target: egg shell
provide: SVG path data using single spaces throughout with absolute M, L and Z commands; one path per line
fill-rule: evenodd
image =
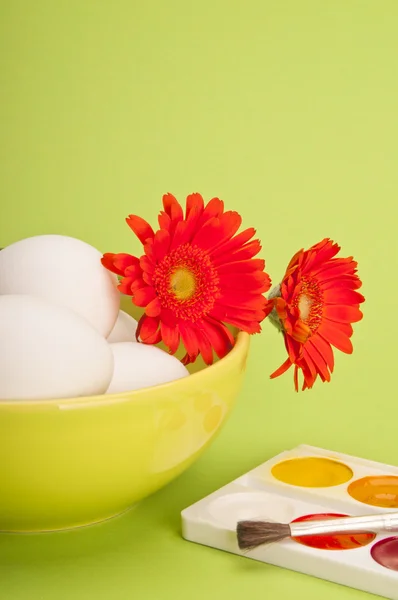
M 124 311 L 120 310 L 115 324 L 111 332 L 107 338 L 109 343 L 124 342 L 130 341 L 132 342 L 136 342 L 136 333 L 138 322 L 130 315 Z
M 52 399 L 103 394 L 109 386 L 113 373 L 113 355 L 110 347 L 105 338 L 82 317 L 71 310 L 44 300 L 38 297 L 26 295 L 2 295 L 0 299 L 0 400 Z
M 112 380 L 106 393 L 111 394 L 149 387 L 176 380 L 189 375 L 189 371 L 186 368 L 178 359 L 157 347 L 137 342 L 121 342 L 110 344 L 114 359 L 114 371 Z
M 39 235 L 18 241 L 4 248 L 0 253 L 0 295 L 9 294 L 26 294 L 39 297 L 69 308 L 81 315 L 105 337 L 109 335 L 117 319 L 120 302 L 120 293 L 117 289 L 118 279 L 101 264 L 102 255 L 98 250 L 79 239 L 60 235 Z

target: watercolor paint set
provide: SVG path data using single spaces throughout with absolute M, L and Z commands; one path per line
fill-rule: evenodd
M 248 551 L 240 550 L 236 530 L 238 521 L 257 520 L 290 523 L 341 517 L 391 513 L 398 511 L 398 467 L 383 464 L 307 445 L 299 446 L 281 453 L 182 511 L 182 535 L 186 540 L 250 558 L 255 560 L 285 568 L 394 600 L 398 600 L 398 532 L 376 532 L 344 533 L 290 538 Z

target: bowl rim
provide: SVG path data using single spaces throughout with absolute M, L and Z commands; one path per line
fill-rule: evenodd
M 212 375 L 229 364 L 235 361 L 238 356 L 248 354 L 251 334 L 243 331 L 238 331 L 235 339 L 235 343 L 233 347 L 227 355 L 213 363 L 188 376 L 161 384 L 141 388 L 129 391 L 110 394 L 105 394 L 73 397 L 41 399 L 24 399 L 20 400 L 4 399 L 0 399 L 0 411 L 2 407 L 11 407 L 14 409 L 40 407 L 61 407 L 65 409 L 70 408 L 102 406 L 133 401 L 146 402 L 153 402 L 153 392 L 161 392 L 173 388 L 177 393 L 179 387 L 186 387 L 188 380 L 198 384 L 198 388 L 201 388 L 200 378 L 204 379 Z

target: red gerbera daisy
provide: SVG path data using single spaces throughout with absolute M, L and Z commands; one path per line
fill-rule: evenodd
M 354 350 L 350 339 L 353 333 L 352 323 L 360 321 L 363 315 L 359 308 L 365 298 L 357 291 L 362 284 L 356 272 L 357 263 L 351 258 L 334 258 L 341 248 L 329 239 L 325 239 L 306 251 L 301 250 L 291 259 L 281 284 L 269 294 L 274 307 L 269 319 L 282 331 L 288 356 L 287 360 L 270 376 L 273 378 L 281 375 L 294 365 L 294 385 L 298 392 L 298 371 L 302 371 L 304 379 L 302 389 L 311 388 L 318 376 L 324 381 L 329 381 L 334 367 L 334 358 L 332 346 L 349 355 Z
M 220 358 L 226 355 L 233 345 L 234 338 L 225 324 L 229 324 L 251 334 L 261 332 L 260 322 L 265 318 L 268 301 L 262 294 L 270 289 L 270 280 L 268 274 L 264 272 L 265 260 L 252 258 L 262 249 L 259 240 L 253 238 L 256 229 L 248 228 L 237 235 L 242 219 L 238 213 L 233 211 L 224 212 L 224 203 L 215 197 L 205 205 L 202 196 L 198 193 L 187 196 L 185 215 L 181 206 L 172 194 L 163 195 L 163 209 L 158 218 L 160 229 L 155 232 L 149 224 L 138 216 L 131 215 L 125 220 L 143 244 L 144 253 L 140 258 L 126 254 L 105 253 L 101 263 L 108 269 L 121 277 L 119 288 L 122 293 L 132 296 L 132 300 L 136 306 L 145 307 L 145 312 L 139 321 L 137 335 L 143 343 L 156 344 L 162 340 L 172 354 L 176 353 L 181 340 L 186 350 L 184 364 L 195 361 L 200 353 L 207 365 L 213 363 L 213 349 Z

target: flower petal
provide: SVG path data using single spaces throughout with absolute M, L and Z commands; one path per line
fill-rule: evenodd
M 250 273 L 220 274 L 220 282 L 223 287 L 242 290 L 250 290 L 250 292 L 254 292 L 258 288 L 262 289 L 266 286 L 266 291 L 270 288 L 271 282 L 268 274 L 262 271 L 255 271 Z
M 155 270 L 155 264 L 149 259 L 147 255 L 144 255 L 140 257 L 140 266 L 143 271 L 151 275 L 153 275 L 153 274 Z
M 298 366 L 302 369 L 303 374 L 307 387 L 310 388 L 312 387 L 316 379 L 317 375 L 317 370 L 314 362 L 307 350 L 306 345 L 303 349 L 303 356 Z
M 304 350 L 304 354 L 305 358 L 308 354 L 310 356 L 315 366 L 317 371 L 326 381 L 330 381 L 330 374 L 325 360 L 316 347 L 312 344 L 311 344 L 309 339 L 309 342 L 305 344 Z
M 313 345 L 323 357 L 331 373 L 333 373 L 334 367 L 334 356 L 333 351 L 330 345 L 324 338 L 317 334 L 316 333 L 313 337 L 308 340 L 307 345 Z
M 270 378 L 273 379 L 282 375 L 289 370 L 293 363 L 291 361 L 289 357 L 288 357 L 284 363 L 276 370 L 270 375 Z
M 226 244 L 221 248 L 216 250 L 212 253 L 213 259 L 217 264 L 221 264 L 227 261 L 229 262 L 233 261 L 246 260 L 245 258 L 237 258 L 232 254 L 241 248 L 255 235 L 256 231 L 254 228 L 248 228 L 235 236 Z
M 230 260 L 238 261 L 250 259 L 254 257 L 261 249 L 261 245 L 259 240 L 253 240 L 240 248 L 233 251 L 230 255 Z M 217 265 L 224 261 L 223 257 L 217 256 L 213 261 L 215 265 Z M 224 248 L 231 242 L 229 242 L 222 247 Z M 237 238 L 234 237 L 232 241 Z
M 241 309 L 263 310 L 267 303 L 267 299 L 260 294 L 255 293 L 251 294 L 245 293 L 240 290 L 236 290 L 232 291 L 223 289 L 221 292 L 215 303 L 232 308 L 240 310 Z
M 358 289 L 362 286 L 362 282 L 357 275 L 344 275 L 337 279 L 333 278 L 325 281 L 319 282 L 320 288 L 324 291 L 331 289 L 339 289 L 341 288 L 346 289 L 350 289 L 354 290 Z
M 301 344 L 305 344 L 311 335 L 311 330 L 309 326 L 305 322 L 300 319 L 298 319 L 293 322 L 290 334 L 293 339 Z
M 181 206 L 175 197 L 172 194 L 168 193 L 163 196 L 163 203 L 164 209 L 166 213 L 170 217 L 171 221 L 179 221 L 183 219 L 183 211 Z
M 258 310 L 242 309 L 236 310 L 219 304 L 215 304 L 209 314 L 211 317 L 220 322 L 224 322 L 231 316 L 239 316 L 240 319 L 248 321 L 261 321 L 265 318 L 266 314 L 265 310 Z
M 145 343 L 152 343 L 148 341 L 156 338 L 158 332 L 159 324 L 159 319 L 150 317 L 143 315 L 138 322 L 136 333 L 136 338 L 141 340 Z
M 222 264 L 218 267 L 218 272 L 220 275 L 225 274 L 250 273 L 254 271 L 263 271 L 265 267 L 265 261 L 262 259 L 250 259 L 248 260 L 229 262 Z
M 121 271 L 120 269 L 116 268 L 113 262 L 113 258 L 115 257 L 115 253 L 106 253 L 102 256 L 101 261 L 102 265 L 107 269 L 119 275 L 123 275 L 125 270 Z
M 347 337 L 351 337 L 353 333 L 353 328 L 351 324 L 349 323 L 333 322 L 332 325 L 339 330 L 344 333 Z
M 285 279 L 289 276 L 290 276 L 292 271 L 296 270 L 299 265 L 302 264 L 303 258 L 304 256 L 305 258 L 305 253 L 303 249 L 301 249 L 292 257 L 288 265 L 286 270 Z
M 132 284 L 136 281 L 132 278 L 128 277 L 126 277 L 118 284 L 117 288 L 121 294 L 132 296 Z
M 214 360 L 213 353 L 213 349 L 209 340 L 205 332 L 201 329 L 197 328 L 196 334 L 198 339 L 200 353 L 206 365 L 212 365 Z
M 344 353 L 351 354 L 353 350 L 352 344 L 348 336 L 337 327 L 335 327 L 333 323 L 327 320 L 324 320 L 317 331 L 317 333 L 329 343 Z
M 363 295 L 356 291 L 345 288 L 334 287 L 334 288 L 324 291 L 324 298 L 326 304 L 353 305 L 358 305 L 366 300 Z
M 155 345 L 161 342 L 161 332 L 159 328 L 152 336 L 150 336 L 144 341 L 142 342 L 148 345 Z
M 145 314 L 150 317 L 157 317 L 160 315 L 161 311 L 161 305 L 159 297 L 156 296 L 155 298 L 148 303 L 145 309 Z
M 162 229 L 169 231 L 170 229 L 171 224 L 171 220 L 169 216 L 166 212 L 162 211 L 161 210 L 159 216 L 158 214 L 158 219 L 159 227 Z
M 304 379 L 304 385 L 302 389 L 308 388 L 312 388 L 315 381 L 317 377 L 317 372 L 314 364 L 311 358 L 305 350 L 304 355 L 299 364 L 295 365 L 302 371 Z M 297 386 L 299 382 L 295 381 L 295 386 Z
M 174 232 L 170 246 L 170 251 L 174 250 L 179 246 L 186 244 L 190 242 L 194 234 L 196 229 L 194 219 L 189 221 L 182 221 L 178 222 L 175 228 Z
M 357 306 L 338 305 L 334 304 L 335 305 L 326 305 L 324 308 L 324 317 L 332 321 L 347 323 L 351 323 L 360 321 L 363 317 L 362 313 Z
M 225 320 L 225 322 L 241 330 L 250 334 L 261 333 L 261 326 L 258 321 L 246 321 L 237 317 L 228 316 Z
M 213 217 L 207 221 L 204 225 L 198 228 L 192 240 L 192 244 L 193 244 L 203 249 L 208 249 L 214 242 L 214 241 L 220 233 L 220 221 L 217 217 Z
M 234 211 L 226 211 L 220 218 L 220 239 L 215 247 L 209 246 L 212 250 L 219 249 L 221 250 L 228 241 L 232 239 L 239 229 L 242 222 L 242 218 L 238 212 Z
M 198 221 L 198 228 L 202 227 L 207 221 L 213 218 L 219 218 L 223 214 L 224 208 L 224 202 L 218 198 L 212 198 L 207 204 L 204 209 L 202 214 Z
M 154 238 L 154 232 L 151 226 L 145 220 L 138 216 L 134 215 L 129 215 L 126 221 L 129 226 L 136 235 L 140 241 L 144 244 L 148 238 Z
M 154 238 L 153 247 L 153 251 L 157 262 L 160 262 L 165 256 L 169 249 L 170 245 L 170 235 L 168 231 L 162 229 L 157 231 Z
M 139 277 L 137 278 L 135 278 L 131 283 L 131 290 L 133 293 L 138 289 L 146 287 L 147 284 L 145 282 L 143 278 Z
M 191 360 L 192 361 L 196 359 L 200 351 L 199 346 L 199 342 L 196 333 L 195 327 L 191 324 L 181 321 L 179 324 L 179 329 L 181 338 L 184 345 Z
M 156 297 L 156 293 L 155 289 L 151 286 L 147 286 L 139 289 L 134 292 L 133 301 L 135 305 L 140 307 L 144 307 Z
M 177 320 L 175 314 L 172 310 L 164 308 L 162 308 L 161 314 L 161 318 L 162 322 L 166 323 L 169 327 L 173 327 L 173 328 L 177 327 Z
M 153 286 L 153 276 L 148 273 L 144 272 L 142 274 L 142 279 L 145 283 L 145 285 L 149 286 Z M 143 285 L 142 287 L 144 287 Z
M 220 230 L 217 238 L 212 245 L 209 244 L 208 248 L 212 253 L 218 250 L 222 250 L 235 235 L 242 223 L 242 219 L 238 212 L 232 211 L 228 211 L 223 214 L 220 218 Z
M 340 247 L 327 238 L 320 243 L 318 248 L 312 249 L 311 254 L 308 258 L 303 266 L 303 274 L 315 271 L 318 267 L 327 263 L 331 259 L 340 251 Z
M 192 193 L 187 196 L 186 201 L 186 219 L 193 218 L 193 216 L 198 216 L 203 213 L 204 207 L 204 201 L 202 195 L 198 193 Z
M 343 276 L 353 274 L 357 263 L 352 262 L 344 262 L 340 264 L 334 265 L 319 271 L 316 275 L 318 282 L 324 282 L 328 281 L 332 279 L 337 279 Z M 351 266 L 355 264 L 355 267 Z
M 154 251 L 154 240 L 152 239 L 148 239 L 144 245 L 144 251 L 149 261 L 155 265 L 156 263 L 156 257 Z
M 142 276 L 143 272 L 140 266 L 138 259 L 137 260 L 138 262 L 131 265 L 125 268 L 125 273 L 124 273 L 126 277 L 134 277 L 134 278 Z
M 160 326 L 162 339 L 164 343 L 169 349 L 171 354 L 175 354 L 179 346 L 180 336 L 178 326 L 170 326 L 162 320 Z
M 234 345 L 234 338 L 230 331 L 223 324 L 213 320 L 206 318 L 202 324 L 204 332 L 215 352 L 220 359 L 227 355 Z
M 294 370 L 294 386 L 297 393 L 298 391 L 298 367 L 299 366 L 295 365 Z M 304 384 L 306 387 L 306 381 L 305 384 Z M 303 390 L 304 388 L 304 386 L 303 385 Z
M 119 275 L 124 275 L 127 268 L 134 266 L 135 267 L 139 266 L 139 259 L 136 257 L 129 254 L 121 253 L 117 254 L 107 253 L 103 255 L 101 260 L 102 264 L 109 270 Z
M 303 345 L 295 340 L 289 335 L 285 335 L 285 344 L 288 355 L 292 363 L 296 363 L 301 358 Z

